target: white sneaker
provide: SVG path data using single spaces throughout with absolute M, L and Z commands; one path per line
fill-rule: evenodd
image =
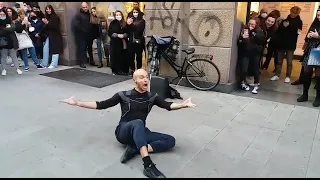
M 280 80 L 279 79 L 279 77 L 277 75 L 275 75 L 269 80 L 274 81 Z
M 7 73 L 5 69 L 3 69 L 1 74 L 2 76 L 6 76 L 6 72 Z
M 50 66 L 47 68 L 52 69 L 55 67 L 50 65 Z
M 286 77 L 284 81 L 286 83 L 290 83 L 291 81 L 292 80 L 288 77 Z
M 254 83 L 250 83 L 252 84 L 249 84 L 249 86 L 253 86 L 252 87 L 256 85 Z M 260 86 L 260 83 L 256 84 L 259 86 Z
M 257 86 L 255 86 L 252 91 L 253 94 L 257 94 L 258 92 L 256 91 L 260 88 Z
M 247 91 L 251 90 L 249 89 L 251 88 L 247 85 L 243 83 L 241 85 L 241 89 Z
M 14 64 L 12 62 L 11 67 L 14 67 Z
M 23 72 L 19 69 L 16 70 L 16 71 L 18 75 L 21 75 L 22 73 Z

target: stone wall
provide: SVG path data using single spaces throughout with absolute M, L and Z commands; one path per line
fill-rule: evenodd
M 196 48 L 196 53 L 203 54 L 212 54 L 214 57 L 214 63 L 219 67 L 221 74 L 221 84 L 229 84 L 235 82 L 235 73 L 230 71 L 234 71 L 237 57 L 236 48 L 236 36 L 233 29 L 238 26 L 239 23 L 235 23 L 236 19 L 236 2 L 166 2 L 147 2 L 145 11 L 147 24 L 146 27 L 146 34 L 149 35 L 165 36 L 170 35 L 174 36 L 179 39 L 182 45 L 181 48 L 192 47 Z M 162 63 L 161 73 L 165 75 L 175 75 L 174 71 L 166 63 Z M 181 53 L 179 57 L 184 57 Z

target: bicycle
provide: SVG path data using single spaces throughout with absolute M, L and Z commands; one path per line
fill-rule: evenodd
M 182 50 L 186 55 L 186 56 L 183 61 L 182 66 L 179 65 L 175 62 L 176 58 L 171 56 L 166 53 L 160 48 L 161 49 L 158 48 L 160 52 L 157 52 L 159 60 L 162 57 L 173 69 L 176 73 L 177 77 L 173 79 L 170 83 L 172 83 L 179 78 L 180 78 L 177 84 L 178 86 L 182 79 L 186 78 L 189 84 L 195 88 L 199 90 L 201 90 L 205 91 L 214 89 L 220 82 L 220 71 L 218 67 L 213 63 L 213 57 L 212 55 L 204 54 L 194 54 L 195 52 L 195 48 L 190 48 Z M 200 78 L 205 80 L 206 82 L 211 83 L 211 85 L 205 86 L 200 86 L 199 84 L 205 83 L 202 81 L 196 80 L 193 78 Z M 216 73 L 216 75 L 209 79 L 207 78 L 207 74 L 213 74 L 211 73 Z M 201 63 L 205 64 L 205 66 L 199 67 L 195 64 L 197 63 Z M 151 38 L 154 36 L 144 36 L 147 38 Z M 187 72 L 187 71 L 191 70 L 195 74 Z M 164 38 L 169 38 L 167 37 L 161 37 Z M 151 63 L 148 63 L 148 67 L 149 65 Z M 212 67 L 211 69 L 209 68 Z M 212 80 L 211 82 L 209 81 Z

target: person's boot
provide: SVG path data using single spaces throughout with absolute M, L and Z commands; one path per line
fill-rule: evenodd
M 109 58 L 106 59 L 107 65 L 106 63 L 107 67 L 111 67 L 111 63 Z
M 98 68 L 102 68 L 103 67 L 103 63 L 101 62 L 99 62 Z
M 320 87 L 319 89 L 320 85 L 320 77 L 316 77 L 316 97 L 313 103 L 314 108 L 315 107 L 319 107 L 320 105 Z
M 82 68 L 86 68 L 85 64 L 80 64 L 81 69 Z
M 127 146 L 124 153 L 123 154 L 120 159 L 121 164 L 122 163 L 125 163 L 131 159 L 136 155 L 138 154 L 138 149 L 137 151 L 136 147 L 128 145 Z
M 295 81 L 290 84 L 292 85 L 298 85 L 303 84 L 304 71 L 304 67 L 302 65 L 302 68 L 301 68 L 298 80 Z
M 94 61 L 90 61 L 90 65 L 93 66 L 97 66 Z
M 144 168 L 143 173 L 146 177 L 151 178 L 166 178 L 166 176 L 161 172 L 157 169 L 154 163 L 151 164 L 147 167 Z
M 142 158 L 144 167 L 143 173 L 146 177 L 151 178 L 166 178 L 164 174 L 157 169 L 155 165 L 152 161 L 150 157 L 151 156 L 146 156 Z
M 97 66 L 94 61 L 93 56 L 91 53 L 89 56 L 89 64 L 92 66 Z
M 297 100 L 297 102 L 304 102 L 308 101 L 308 92 L 311 84 L 311 80 L 312 74 L 310 73 L 305 73 L 303 79 L 304 79 L 303 82 L 304 82 L 303 85 L 303 92 L 302 96 L 300 96 Z
M 304 83 L 299 79 L 291 83 L 291 85 L 299 85 Z

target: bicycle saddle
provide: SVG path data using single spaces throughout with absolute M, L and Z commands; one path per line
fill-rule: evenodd
M 181 51 L 184 52 L 188 55 L 191 54 L 193 54 L 195 52 L 195 48 L 189 48 Z

